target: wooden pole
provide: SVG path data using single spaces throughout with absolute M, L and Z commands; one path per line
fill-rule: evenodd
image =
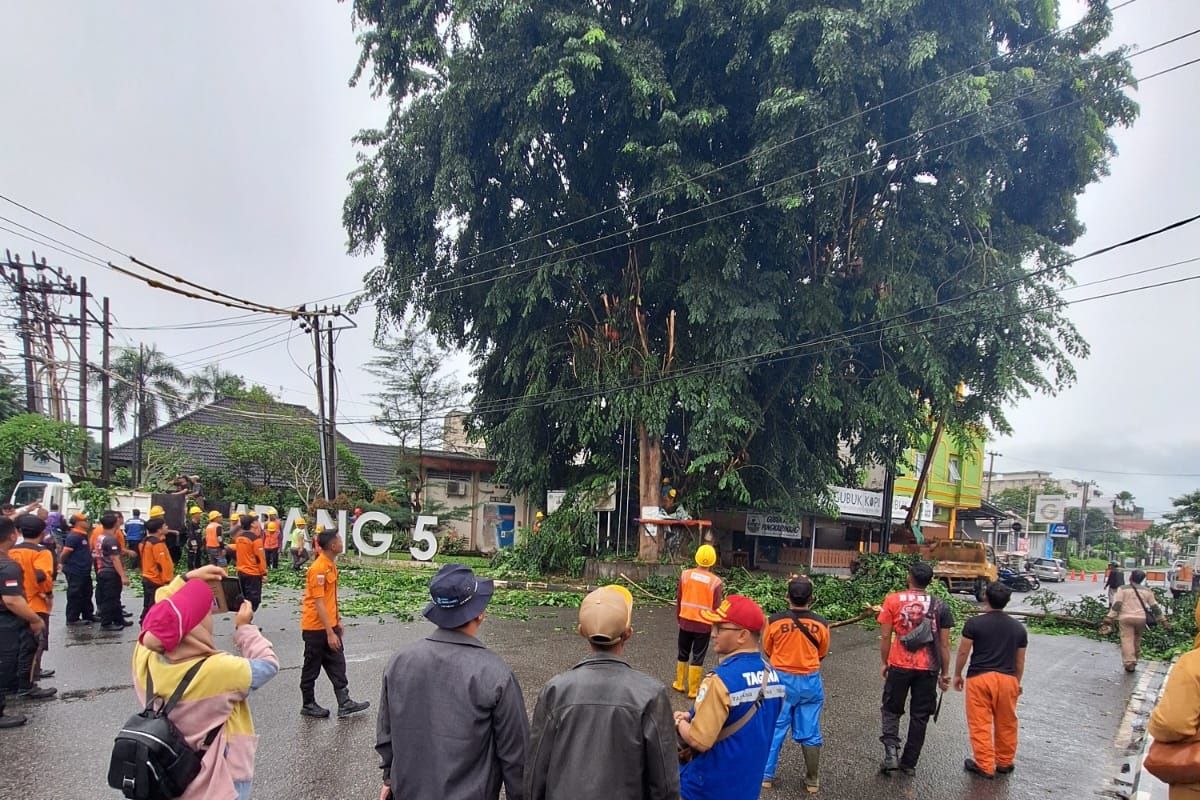
M 88 406 L 88 319 L 87 313 L 88 294 L 86 277 L 80 277 L 79 294 L 80 299 L 79 314 L 80 331 L 79 336 L 79 424 L 84 433 L 81 456 L 80 473 L 86 475 L 89 461 Z
M 329 499 L 333 499 L 338 494 L 338 470 L 336 428 L 336 375 L 334 359 L 334 322 L 331 317 L 328 322 L 327 335 L 328 402 L 327 407 L 327 440 L 326 453 L 328 460 L 328 469 L 331 494 Z
M 110 299 L 105 296 L 102 301 L 102 353 L 101 396 L 101 477 L 105 482 L 111 479 L 110 444 L 111 420 L 111 409 L 110 348 L 111 332 Z

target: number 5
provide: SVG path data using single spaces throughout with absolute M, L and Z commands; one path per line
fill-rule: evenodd
M 424 548 L 419 548 L 415 545 L 410 548 L 410 552 L 414 559 L 421 561 L 431 561 L 437 553 L 438 542 L 433 533 L 426 528 L 435 528 L 439 524 L 436 516 L 418 516 L 417 523 L 413 533 L 414 542 L 426 544 Z

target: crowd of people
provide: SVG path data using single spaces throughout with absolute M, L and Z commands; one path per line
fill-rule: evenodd
M 624 655 L 633 634 L 633 599 L 624 587 L 607 586 L 586 595 L 579 610 L 578 631 L 588 649 L 578 664 L 541 687 L 530 724 L 519 682 L 510 667 L 477 638 L 494 586 L 462 565 L 446 565 L 432 578 L 426 616 L 438 629 L 395 654 L 383 674 L 375 743 L 382 769 L 381 797 L 497 797 L 502 786 L 509 798 L 665 798 L 743 800 L 778 785 L 778 758 L 790 735 L 803 757 L 803 791 L 820 792 L 824 690 L 820 667 L 830 648 L 830 624 L 813 611 L 814 584 L 802 575 L 787 583 L 787 610 L 768 617 L 750 597 L 724 593 L 712 546 L 702 545 L 679 580 L 676 603 L 679 637 L 674 689 L 692 701 L 688 710 L 673 712 L 668 687 L 631 667 Z M 273 646 L 252 623 L 269 569 L 278 564 L 281 526 L 276 513 L 234 516 L 227 528 L 221 513 L 190 506 L 184 531 L 169 531 L 161 506 L 145 515 L 104 512 L 94 525 L 80 513 L 60 522 L 39 509 L 0 508 L 0 727 L 17 727 L 25 718 L 5 712 L 4 700 L 53 698 L 52 671 L 42 668 L 57 572 L 66 576 L 66 623 L 118 631 L 135 624 L 120 599 L 136 564 L 142 586 L 141 628 L 132 662 L 139 702 L 167 695 L 183 681 L 187 690 L 170 718 L 203 763 L 183 797 L 250 796 L 256 740 L 247 699 L 280 670 Z M 964 691 L 972 757 L 963 761 L 965 770 L 987 781 L 1015 770 L 1017 717 L 1027 642 L 1024 627 L 1003 612 L 1012 592 L 999 582 L 987 587 L 984 612 L 966 621 L 956 657 L 950 657 L 950 632 L 956 622 L 948 606 L 927 590 L 934 573 L 920 561 L 910 567 L 907 590 L 890 594 L 879 607 L 882 772 L 912 775 L 917 769 L 929 721 L 940 710 L 939 691 Z M 317 703 L 315 687 L 322 670 L 333 686 L 339 719 L 368 709 L 349 695 L 338 594 L 339 533 L 298 522 L 291 544 L 292 568 L 307 569 L 301 614 L 300 714 L 325 719 L 333 713 Z M 244 600 L 234 617 L 236 656 L 218 651 L 213 642 L 214 593 L 233 564 Z M 1136 570 L 1114 596 L 1110 618 L 1133 629 L 1129 645 L 1158 608 Z M 710 671 L 703 666 L 710 648 L 719 660 Z M 174 574 L 184 549 L 188 571 Z

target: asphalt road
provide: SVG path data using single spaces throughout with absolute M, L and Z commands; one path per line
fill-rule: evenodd
M 1072 637 L 1032 636 L 1029 650 L 1016 773 L 987 784 L 962 772 L 962 758 L 969 753 L 961 695 L 948 692 L 939 723 L 932 725 L 917 776 L 884 777 L 877 773 L 880 681 L 877 665 L 877 638 L 872 630 L 854 626 L 837 629 L 824 670 L 828 696 L 824 720 L 823 798 L 870 800 L 880 797 L 965 798 L 1077 798 L 1091 796 L 1113 766 L 1112 742 L 1134 680 L 1121 671 L 1115 646 Z M 12 706 L 32 717 L 27 727 L 0 733 L 7 757 L 0 773 L 0 795 L 31 800 L 79 800 L 119 796 L 104 784 L 110 743 L 119 723 L 136 711 L 128 666 L 136 628 L 117 634 L 63 627 L 59 609 L 45 666 L 57 669 L 58 699 Z M 377 798 L 379 773 L 373 748 L 374 709 L 349 720 L 315 720 L 299 717 L 298 674 L 302 650 L 293 595 L 264 605 L 258 618 L 281 658 L 281 674 L 252 697 L 251 704 L 260 739 L 254 795 L 260 800 Z M 575 634 L 575 610 L 540 609 L 528 620 L 489 618 L 480 637 L 514 667 L 530 708 L 543 681 L 582 658 L 585 644 Z M 429 632 L 429 624 L 370 619 L 349 621 L 346 639 L 351 691 L 355 697 L 377 701 L 380 673 L 394 649 Z M 668 681 L 673 677 L 675 626 L 670 609 L 635 608 L 636 633 L 627 654 L 633 665 Z M 798 749 L 789 744 L 782 755 L 778 787 L 762 794 L 767 799 L 799 796 L 801 760 Z M 218 622 L 218 644 L 229 647 L 233 623 L 227 619 Z M 318 685 L 318 701 L 333 706 L 332 690 L 323 677 Z M 677 708 L 686 706 L 683 696 L 672 693 Z

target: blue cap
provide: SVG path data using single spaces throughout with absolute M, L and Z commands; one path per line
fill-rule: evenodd
M 479 579 L 469 567 L 459 564 L 447 564 L 441 568 L 430 582 L 430 593 L 432 600 L 423 611 L 424 616 L 440 628 L 447 629 L 459 628 L 479 615 L 487 606 L 494 592 L 494 582 L 490 579 Z

